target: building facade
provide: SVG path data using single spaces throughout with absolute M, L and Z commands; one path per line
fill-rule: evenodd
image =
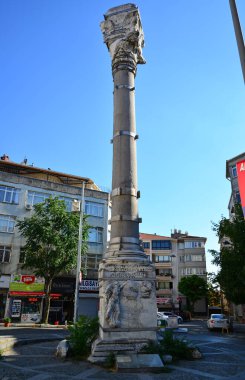
M 88 222 L 91 227 L 89 237 L 87 255 L 83 258 L 84 275 L 80 285 L 78 309 L 79 314 L 97 315 L 99 299 L 97 278 L 98 264 L 102 258 L 107 243 L 109 194 L 101 190 L 91 179 L 34 167 L 24 162 L 20 164 L 11 161 L 5 155 L 0 158 L 0 283 L 0 320 L 7 314 L 17 321 L 24 322 L 39 322 L 42 309 L 44 284 L 42 279 L 35 277 L 31 271 L 23 273 L 21 266 L 24 259 L 22 249 L 25 243 L 24 238 L 20 236 L 19 232 L 16 226 L 16 220 L 21 220 L 31 215 L 34 205 L 42 202 L 50 196 L 64 200 L 68 211 L 72 211 L 74 201 L 82 201 L 82 184 L 85 183 L 84 202 L 84 211 L 88 216 Z M 50 322 L 72 320 L 74 307 L 75 277 L 75 269 L 73 273 L 65 274 L 53 280 L 50 316 Z
M 238 183 L 237 172 L 236 164 L 240 161 L 245 159 L 245 153 L 236 156 L 226 161 L 226 177 L 229 181 L 231 186 L 231 193 L 228 205 L 229 215 L 230 220 L 234 214 L 234 206 L 237 202 L 241 204 L 241 200 Z M 232 310 L 235 318 L 245 320 L 245 305 L 239 305 L 231 304 Z M 225 241 L 221 241 L 220 244 L 229 244 L 228 238 L 223 240 Z
M 149 255 L 149 260 L 155 264 L 156 272 L 156 288 L 158 311 L 170 311 L 179 312 L 187 307 L 187 302 L 186 297 L 181 294 L 178 290 L 178 284 L 182 277 L 195 274 L 205 279 L 207 278 L 205 250 L 206 237 L 201 237 L 191 236 L 180 231 L 174 230 L 170 237 L 153 234 L 141 233 L 140 237 L 142 241 L 144 251 Z M 206 315 L 207 311 L 207 306 L 206 299 L 202 299 L 196 303 L 194 313 L 202 315 Z

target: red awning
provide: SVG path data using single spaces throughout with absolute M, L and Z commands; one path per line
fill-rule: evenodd
M 11 296 L 37 296 L 44 297 L 45 293 L 43 292 L 33 292 L 29 291 L 31 292 L 19 291 L 10 291 L 9 294 Z M 57 293 L 53 293 L 52 292 L 51 297 L 57 297 L 62 295 L 58 293 Z

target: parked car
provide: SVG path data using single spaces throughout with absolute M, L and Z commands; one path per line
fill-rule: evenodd
M 209 330 L 216 329 L 229 328 L 230 326 L 231 328 L 229 319 L 223 314 L 211 314 L 211 315 L 207 322 L 207 326 Z
M 172 313 L 173 312 L 157 312 L 157 315 L 159 318 L 162 317 L 162 319 L 166 319 L 166 320 L 170 317 L 177 317 L 177 320 L 179 324 L 182 323 L 183 323 L 183 321 L 182 317 Z

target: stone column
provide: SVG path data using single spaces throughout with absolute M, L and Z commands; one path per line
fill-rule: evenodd
M 109 247 L 99 268 L 100 298 L 100 337 L 95 343 L 90 357 L 90 361 L 103 361 L 110 352 L 138 352 L 143 345 L 156 338 L 157 311 L 155 289 L 155 267 L 149 263 L 147 257 L 139 246 L 139 229 L 138 204 L 139 192 L 137 186 L 137 175 L 136 142 L 137 138 L 135 120 L 135 77 L 138 64 L 146 63 L 142 56 L 142 48 L 144 44 L 144 37 L 138 9 L 134 4 L 127 4 L 110 9 L 104 16 L 105 21 L 100 24 L 104 39 L 112 58 L 112 70 L 114 85 L 114 105 L 113 152 L 112 202 L 111 235 Z

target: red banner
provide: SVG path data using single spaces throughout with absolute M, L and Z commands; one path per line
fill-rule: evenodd
M 245 160 L 241 160 L 243 161 L 240 161 L 236 164 L 238 180 L 239 192 L 240 192 L 241 204 L 243 210 L 244 218 L 245 216 Z
M 25 283 L 26 284 L 31 284 L 35 282 L 35 276 L 33 275 L 22 275 L 21 277 L 21 281 Z
M 171 301 L 171 299 L 169 298 L 165 298 L 157 297 L 156 300 L 157 304 L 160 304 L 158 303 L 163 304 L 170 303 Z

